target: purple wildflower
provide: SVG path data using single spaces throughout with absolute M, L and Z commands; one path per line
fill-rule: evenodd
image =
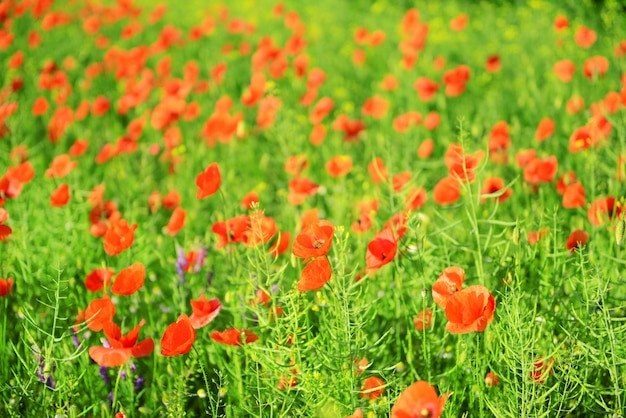
M 108 375 L 107 370 L 108 370 L 106 366 L 101 366 L 100 365 L 99 370 L 100 375 L 105 383 L 105 384 L 109 385 L 111 384 L 110 379 Z
M 134 389 L 136 393 L 137 393 L 143 389 L 144 384 L 145 380 L 143 376 L 138 376 L 137 378 L 133 380 L 134 385 Z

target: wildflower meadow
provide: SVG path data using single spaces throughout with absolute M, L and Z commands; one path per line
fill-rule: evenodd
M 1 0 L 0 5 L 0 417 L 381 417 L 404 418 L 469 417 L 624 417 L 626 409 L 626 290 L 624 240 L 626 225 L 626 3 L 616 0 L 505 1 L 270 0 L 155 2 L 144 0 Z

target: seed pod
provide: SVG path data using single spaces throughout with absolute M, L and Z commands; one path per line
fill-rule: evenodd
M 615 237 L 617 245 L 620 246 L 623 240 L 625 231 L 626 231 L 626 219 L 622 219 L 617 223 L 615 231 Z
M 517 226 L 513 229 L 512 236 L 512 241 L 514 245 L 518 245 L 520 237 L 520 231 L 518 227 Z

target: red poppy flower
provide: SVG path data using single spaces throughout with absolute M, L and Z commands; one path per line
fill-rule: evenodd
M 566 105 L 566 109 L 568 113 L 573 114 L 577 113 L 583 110 L 584 108 L 584 100 L 582 97 L 576 96 L 569 99 Z
M 539 241 L 550 232 L 548 228 L 541 228 L 538 232 L 536 231 L 532 231 L 528 232 L 527 239 L 529 244 L 532 245 L 536 244 Z
M 312 259 L 303 269 L 297 286 L 299 292 L 302 292 L 320 289 L 329 281 L 332 275 L 331 267 L 327 257 L 324 255 Z
M 446 330 L 452 333 L 457 334 L 472 332 L 482 332 L 493 319 L 493 314 L 495 310 L 495 300 L 487 288 L 480 285 L 474 285 L 459 291 L 450 296 L 446 302 L 445 313 L 449 322 L 446 326 Z
M 368 164 L 368 171 L 373 182 L 378 184 L 384 181 L 388 178 L 388 172 L 386 167 L 382 159 L 377 156 L 373 161 Z
M 63 183 L 51 194 L 50 198 L 50 202 L 52 207 L 62 207 L 66 205 L 69 201 L 70 197 L 70 192 L 68 184 Z
M 208 324 L 220 313 L 222 306 L 218 298 L 207 300 L 205 296 L 202 294 L 198 300 L 191 300 L 191 302 L 193 312 L 189 319 L 193 328 L 196 329 L 202 328 Z
M 104 249 L 107 254 L 112 256 L 116 255 L 129 248 L 133 244 L 134 238 L 134 232 L 137 227 L 137 223 L 129 226 L 127 221 L 123 218 L 111 223 L 111 224 L 104 235 Z
M 112 278 L 114 274 L 114 271 L 108 268 L 99 268 L 94 270 L 93 270 L 86 276 L 85 281 L 85 285 L 87 289 L 91 292 L 97 292 L 101 291 L 104 287 L 109 285 Z
M 431 156 L 434 149 L 434 142 L 432 139 L 428 138 L 423 141 L 418 148 L 417 152 L 417 156 L 420 158 L 425 159 L 430 157 Z
M 566 249 L 572 253 L 578 248 L 584 246 L 587 242 L 589 238 L 589 234 L 583 230 L 577 229 L 572 232 L 567 239 L 566 244 Z
M 414 187 L 410 189 L 405 200 L 405 209 L 408 211 L 412 211 L 420 209 L 426 202 L 428 198 L 427 194 L 425 189 L 421 187 L 420 188 Z
M 360 394 L 361 397 L 368 400 L 373 400 L 378 398 L 384 391 L 384 387 L 385 383 L 381 378 L 374 376 L 366 378 L 363 384 Z
M 553 373 L 553 364 L 554 360 L 550 359 L 546 362 L 543 357 L 539 357 L 535 363 L 533 364 L 533 368 L 530 372 L 530 377 L 534 384 L 535 383 L 543 384 L 548 377 Z
M 604 223 L 620 216 L 622 209 L 620 204 L 612 195 L 607 197 L 599 198 L 590 204 L 587 212 L 589 221 L 595 226 L 599 226 Z
M 439 418 L 443 411 L 445 404 L 450 392 L 438 397 L 435 388 L 425 381 L 419 381 L 406 388 L 397 400 L 391 411 L 390 418 Z
M 443 309 L 445 309 L 449 297 L 461 290 L 465 277 L 465 271 L 460 267 L 453 266 L 445 268 L 432 287 L 432 295 L 435 303 Z
M 121 271 L 117 276 L 111 288 L 111 292 L 115 294 L 128 296 L 133 294 L 143 286 L 146 272 L 145 267 L 142 263 L 134 263 L 134 264 Z
M 391 229 L 383 229 L 367 246 L 366 260 L 367 268 L 371 270 L 378 269 L 392 261 L 395 258 L 397 250 L 397 240 Z
M 583 73 L 586 77 L 590 79 L 595 76 L 600 77 L 604 76 L 608 70 L 609 62 L 607 58 L 603 56 L 594 56 L 589 58 L 584 62 L 583 67 Z
M 562 204 L 564 208 L 576 208 L 585 206 L 586 202 L 585 195 L 585 190 L 580 181 L 567 185 L 567 186 L 563 194 Z
M 92 300 L 85 311 L 85 316 L 88 328 L 93 331 L 98 332 L 103 329 L 106 324 L 110 322 L 115 314 L 116 310 L 115 306 L 109 297 L 105 295 L 104 297 Z
M 469 17 L 466 14 L 462 13 L 461 14 L 457 16 L 450 21 L 450 28 L 454 31 L 458 32 L 463 30 L 466 26 L 469 21 Z
M 256 191 L 252 191 L 248 193 L 241 199 L 240 206 L 244 208 L 245 209 L 251 209 L 254 204 L 258 204 L 260 201 L 259 197 Z
M 218 164 L 214 162 L 209 165 L 206 170 L 202 172 L 197 176 L 196 180 L 196 184 L 198 188 L 196 196 L 198 200 L 203 199 L 212 195 L 217 192 L 220 186 L 221 182 L 221 175 L 220 170 Z
M 256 341 L 260 338 L 252 331 L 244 329 L 231 328 L 222 332 L 218 331 L 213 331 L 210 335 L 211 339 L 219 343 L 229 345 L 236 346 L 240 346 L 244 344 L 251 343 Z
M 555 124 L 553 120 L 545 116 L 540 122 L 535 133 L 535 139 L 538 141 L 543 141 L 547 139 L 554 133 L 555 129 Z
M 71 161 L 69 154 L 63 154 L 56 157 L 55 158 L 48 169 L 46 171 L 46 177 L 55 178 L 61 178 L 66 176 L 79 164 L 75 161 Z
M 596 32 L 591 29 L 584 26 L 582 26 L 576 31 L 574 39 L 577 45 L 583 48 L 589 48 L 596 42 L 597 38 Z
M 441 118 L 437 112 L 433 111 L 430 111 L 426 116 L 423 121 L 423 125 L 425 129 L 429 130 L 433 130 L 437 128 L 440 124 Z
M 554 27 L 555 31 L 562 31 L 568 28 L 569 26 L 569 22 L 568 18 L 562 15 L 557 15 L 554 22 Z
M 141 320 L 138 325 L 124 336 L 121 334 L 121 330 L 118 325 L 112 322 L 107 323 L 104 327 L 104 332 L 107 338 L 110 347 L 104 347 L 98 346 L 90 347 L 89 352 L 90 357 L 99 365 L 109 367 L 117 367 L 122 365 L 132 358 L 139 358 L 144 357 L 152 353 L 154 349 L 154 343 L 152 338 L 148 338 L 137 344 L 138 336 L 140 328 L 145 324 L 145 320 Z
M 164 230 L 171 236 L 174 236 L 181 230 L 184 225 L 186 216 L 186 211 L 180 206 L 175 208 L 167 225 Z
M 486 375 L 485 380 L 485 384 L 490 387 L 497 386 L 499 383 L 499 379 L 497 375 L 493 372 L 488 372 Z
M 432 309 L 424 309 L 418 313 L 418 315 L 414 317 L 413 321 L 415 327 L 417 331 L 421 331 L 429 328 L 432 324 Z
M 556 174 L 558 167 L 558 162 L 556 156 L 551 156 L 545 159 L 535 158 L 526 165 L 524 169 L 524 180 L 531 184 L 536 185 L 543 182 L 551 182 Z
M 0 241 L 4 241 L 5 240 L 12 234 L 12 230 L 8 225 L 0 224 Z
M 212 232 L 218 235 L 219 239 L 215 247 L 219 249 L 230 243 L 245 243 L 247 239 L 247 234 L 250 224 L 250 217 L 247 215 L 239 215 L 239 216 L 223 221 L 218 221 L 212 225 Z
M 425 101 L 429 101 L 434 97 L 437 92 L 439 88 L 438 83 L 428 78 L 424 77 L 420 77 L 414 83 L 413 87 L 418 94 L 420 100 Z
M 291 233 L 287 231 L 284 231 L 279 233 L 276 241 L 269 250 L 270 254 L 275 257 L 277 257 L 282 254 L 286 252 L 289 248 L 290 243 L 291 239 Z
M 181 314 L 176 322 L 171 324 L 167 327 L 161 340 L 161 355 L 166 356 L 175 356 L 185 354 L 189 352 L 196 338 L 196 333 L 187 315 L 185 314 Z
M 575 64 L 571 60 L 565 59 L 555 63 L 553 67 L 553 72 L 561 81 L 566 83 L 571 81 L 576 70 Z
M 559 194 L 563 195 L 565 192 L 568 186 L 576 182 L 576 174 L 572 171 L 567 171 L 562 174 L 558 179 L 556 185 L 556 189 Z
M 350 156 L 344 155 L 337 155 L 332 158 L 328 161 L 326 165 L 326 169 L 329 175 L 334 178 L 346 176 L 351 170 L 352 168 L 352 160 Z
M 304 177 L 302 178 L 295 178 L 289 181 L 289 190 L 288 201 L 290 204 L 297 205 L 302 204 L 308 196 L 312 196 L 318 192 L 320 186 L 309 179 Z
M 494 198 L 502 203 L 508 199 L 513 193 L 512 189 L 508 188 L 504 190 L 505 185 L 503 180 L 498 177 L 493 177 L 485 180 L 483 187 L 481 190 L 481 196 L 489 195 L 503 191 L 503 193 Z M 486 199 L 486 198 L 480 199 L 483 203 Z
M 8 296 L 11 292 L 13 285 L 14 281 L 13 278 L 8 278 L 6 279 L 0 279 L 0 297 L 4 297 Z
M 496 72 L 500 70 L 501 66 L 501 59 L 499 55 L 495 54 L 491 55 L 486 59 L 485 66 L 486 71 L 491 72 Z
M 305 259 L 313 258 L 326 255 L 330 249 L 334 232 L 334 226 L 328 221 L 322 220 L 309 225 L 301 231 L 295 239 L 292 248 L 292 252 L 294 256 Z
M 398 193 L 399 192 L 406 186 L 411 179 L 413 174 L 409 171 L 405 171 L 396 175 L 392 178 L 392 184 L 394 192 Z
M 433 198 L 437 204 L 442 205 L 446 205 L 455 203 L 460 197 L 460 184 L 458 180 L 452 176 L 448 176 L 440 180 L 435 186 L 433 190 Z
M 317 146 L 317 145 L 321 145 L 324 141 L 327 133 L 326 127 L 325 126 L 320 124 L 321 125 L 314 125 L 310 134 L 309 139 L 310 143 Z

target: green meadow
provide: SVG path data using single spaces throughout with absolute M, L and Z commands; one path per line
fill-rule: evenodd
M 626 223 L 626 7 L 619 1 L 292 1 L 190 2 L 0 0 L 0 417 L 390 417 L 394 418 L 507 417 L 623 417 L 626 410 L 626 290 L 624 246 Z

